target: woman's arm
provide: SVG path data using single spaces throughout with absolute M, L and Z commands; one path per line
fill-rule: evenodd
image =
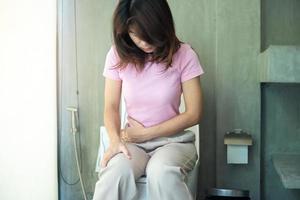
M 200 77 L 198 76 L 182 83 L 183 94 L 184 98 L 185 106 L 185 112 L 182 113 L 164 122 L 154 126 L 147 128 L 145 128 L 140 124 L 136 121 L 132 119 L 128 119 L 131 126 L 126 129 L 127 130 L 122 133 L 128 141 L 135 142 L 141 142 L 145 141 L 159 137 L 172 135 L 199 123 L 201 119 L 202 115 L 202 92 L 200 84 Z
M 104 103 L 104 124 L 106 128 L 111 142 L 116 141 L 120 141 L 120 120 L 119 107 L 120 103 L 121 91 L 122 81 L 118 81 L 106 78 L 105 81 L 105 87 L 104 98 L 105 96 Z
M 128 159 L 132 159 L 130 153 L 125 144 L 121 141 L 120 136 L 120 121 L 119 108 L 121 92 L 121 88 L 122 82 L 106 78 L 105 85 L 104 118 L 104 123 L 108 133 L 110 139 L 110 143 L 109 147 L 106 151 L 101 162 L 101 167 L 105 167 L 111 158 L 117 154 L 121 152 L 125 154 L 125 155 Z

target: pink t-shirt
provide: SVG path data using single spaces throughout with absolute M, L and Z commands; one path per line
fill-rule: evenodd
M 162 71 L 166 68 L 164 64 L 152 62 L 147 62 L 143 71 L 141 72 L 137 72 L 133 64 L 128 64 L 125 69 L 118 69 L 113 67 L 120 60 L 113 45 L 107 54 L 103 75 L 108 78 L 122 81 L 122 89 L 128 115 L 141 123 L 146 127 L 148 127 L 156 125 L 170 119 L 179 114 L 179 109 L 182 91 L 181 83 L 204 73 L 196 54 L 189 44 L 183 43 L 173 57 L 172 66 L 166 71 Z

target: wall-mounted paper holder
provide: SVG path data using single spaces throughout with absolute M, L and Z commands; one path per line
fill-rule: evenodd
M 224 144 L 227 145 L 227 163 L 230 164 L 247 164 L 248 162 L 248 146 L 252 146 L 253 142 L 251 135 L 245 132 L 241 129 L 234 129 L 233 131 L 227 132 L 226 133 L 224 137 Z

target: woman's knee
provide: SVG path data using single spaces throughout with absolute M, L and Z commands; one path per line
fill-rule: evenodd
M 160 163 L 150 163 L 152 164 L 148 164 L 146 171 L 147 175 L 147 178 L 149 182 L 154 182 L 160 184 L 164 184 L 169 181 L 176 179 L 177 178 L 182 176 L 181 171 L 179 166 L 172 166 Z
M 125 194 L 127 199 L 133 199 L 136 193 L 136 189 L 134 176 L 132 167 L 128 161 L 123 159 L 120 154 L 109 161 L 106 167 L 100 169 L 98 176 L 99 180 L 97 182 L 95 187 L 94 200 L 111 199 L 120 199 L 120 194 L 125 200 Z
M 105 176 L 111 179 L 122 180 L 120 181 L 129 179 L 134 176 L 134 174 L 132 166 L 127 158 L 125 158 L 125 156 L 121 154 L 117 154 L 108 162 L 107 166 L 101 169 L 98 176 L 99 178 L 99 179 Z

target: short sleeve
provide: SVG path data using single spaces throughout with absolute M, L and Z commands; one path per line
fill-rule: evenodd
M 114 47 L 112 46 L 108 52 L 106 56 L 106 58 L 103 72 L 103 76 L 114 80 L 121 80 L 120 76 L 119 75 L 119 70 L 120 69 L 116 68 L 116 64 L 117 65 L 119 61 L 119 56 L 118 58 L 117 53 Z
M 191 48 L 190 48 L 186 50 L 186 51 L 182 61 L 181 72 L 181 82 L 182 82 L 186 81 L 203 74 L 204 72 L 197 55 L 195 51 Z

